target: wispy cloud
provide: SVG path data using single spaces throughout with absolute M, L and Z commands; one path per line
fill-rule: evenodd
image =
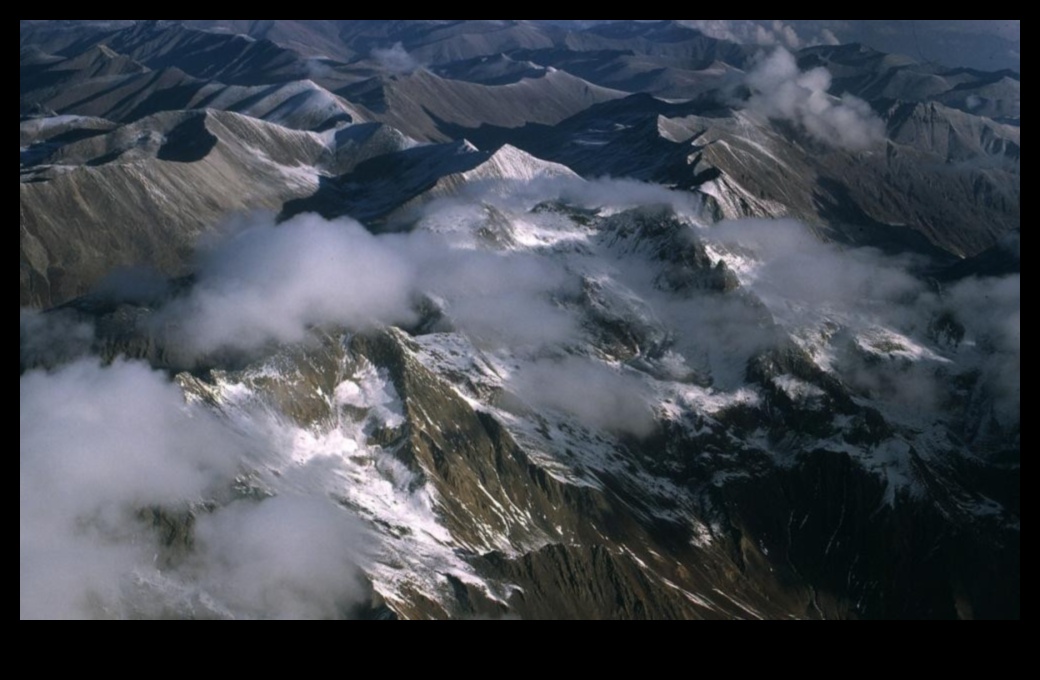
M 383 68 L 390 73 L 399 74 L 409 74 L 420 68 L 421 64 L 404 48 L 401 42 L 397 42 L 389 48 L 377 48 L 372 50 L 371 57 Z
M 784 48 L 777 48 L 756 65 L 747 75 L 745 81 L 752 93 L 746 107 L 770 118 L 790 121 L 801 127 L 814 137 L 831 145 L 852 149 L 865 149 L 879 143 L 885 136 L 884 123 L 872 110 L 866 101 L 845 93 L 840 99 L 827 94 L 831 84 L 831 74 L 823 67 L 800 71 L 794 56 Z

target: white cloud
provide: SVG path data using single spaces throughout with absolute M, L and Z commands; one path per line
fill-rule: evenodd
M 297 619 L 339 619 L 356 603 L 364 600 L 368 593 L 357 566 L 358 555 L 366 540 L 366 534 L 360 522 L 325 499 L 299 496 L 278 496 L 258 502 L 240 501 L 200 517 L 195 530 L 197 542 L 193 578 L 228 609 L 241 615 L 256 618 Z
M 204 354 L 228 347 L 251 350 L 270 342 L 297 342 L 304 338 L 309 327 L 315 324 L 337 324 L 358 330 L 388 323 L 406 323 L 412 320 L 413 271 L 408 260 L 393 247 L 390 239 L 378 239 L 352 220 L 344 219 L 331 222 L 307 213 L 275 227 L 272 218 L 261 218 L 208 253 L 199 269 L 197 282 L 188 297 L 176 301 L 159 315 L 158 327 L 173 335 L 174 345 L 190 354 Z
M 642 379 L 591 359 L 575 357 L 569 357 L 557 360 L 544 360 L 530 363 L 510 377 L 510 387 L 526 402 L 538 409 L 548 408 L 569 413 L 587 427 L 644 436 L 652 432 L 655 423 L 651 403 L 650 391 Z
M 210 510 L 201 503 L 227 496 L 231 481 L 248 467 L 250 448 L 266 443 L 244 439 L 202 407 L 187 406 L 179 388 L 141 363 L 120 362 L 104 367 L 92 360 L 79 360 L 53 372 L 31 371 L 20 380 L 20 618 L 122 618 L 155 617 L 338 618 L 367 596 L 357 566 L 366 535 L 359 521 L 327 498 L 270 498 L 259 501 L 241 501 Z M 164 545 L 153 524 L 152 510 L 177 518 L 194 540 L 171 547 Z
M 819 67 L 804 72 L 799 70 L 793 55 L 781 46 L 760 61 L 747 75 L 744 83 L 753 91 L 746 107 L 770 118 L 790 121 L 800 126 L 814 137 L 831 145 L 852 149 L 865 149 L 879 143 L 885 136 L 884 124 L 865 101 L 847 94 L 838 99 L 826 93 L 831 84 L 831 75 L 825 68 Z
M 87 618 L 122 615 L 119 597 L 138 569 L 149 569 L 157 547 L 135 516 L 140 509 L 157 506 L 181 508 L 201 497 L 213 485 L 233 474 L 235 445 L 205 413 L 186 409 L 179 389 L 143 365 L 120 362 L 106 368 L 91 360 L 80 360 L 52 373 L 32 371 L 20 380 L 20 616 L 24 618 Z
M 401 42 L 398 42 L 389 48 L 377 48 L 372 50 L 371 56 L 381 67 L 390 72 L 396 74 L 409 74 L 416 70 L 421 66 L 417 60 L 404 48 Z

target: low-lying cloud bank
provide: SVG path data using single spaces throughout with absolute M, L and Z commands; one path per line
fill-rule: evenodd
M 526 254 L 456 247 L 440 234 L 422 233 L 373 236 L 358 223 L 345 217 L 331 222 L 308 213 L 276 226 L 272 218 L 262 218 L 211 251 L 204 259 L 191 292 L 162 309 L 154 325 L 157 333 L 169 334 L 179 351 L 195 357 L 222 350 L 254 350 L 270 343 L 300 342 L 314 325 L 332 325 L 356 331 L 387 325 L 409 325 L 419 321 L 416 309 L 429 298 L 441 305 L 452 327 L 463 330 L 481 345 L 544 344 L 573 334 L 574 324 L 552 304 L 551 294 L 565 284 L 564 272 L 558 264 Z
M 389 238 L 377 238 L 351 219 L 330 222 L 313 215 L 302 215 L 278 227 L 271 217 L 261 218 L 209 252 L 201 261 L 196 282 L 189 295 L 167 306 L 158 322 L 175 335 L 175 343 L 183 351 L 203 354 L 227 347 L 250 350 L 271 342 L 299 342 L 314 324 L 338 324 L 359 330 L 385 324 L 404 324 L 413 320 L 412 297 L 415 290 L 413 267 Z
M 365 538 L 359 521 L 328 499 L 283 497 L 237 501 L 216 508 L 201 503 L 226 497 L 249 449 L 262 444 L 239 436 L 203 408 L 187 406 L 179 388 L 141 363 L 119 362 L 106 367 L 85 358 L 52 372 L 30 371 L 20 382 L 20 618 L 332 618 L 344 616 L 366 594 L 357 568 Z
M 349 217 L 329 221 L 313 214 L 303 214 L 277 225 L 273 216 L 255 215 L 231 224 L 232 233 L 206 251 L 200 260 L 192 290 L 163 307 L 153 323 L 154 330 L 188 359 L 226 350 L 253 351 L 271 343 L 299 342 L 313 326 L 328 325 L 359 331 L 385 325 L 411 325 L 420 320 L 416 310 L 427 300 L 439 304 L 446 318 L 443 327 L 462 330 L 481 346 L 535 346 L 575 339 L 578 331 L 573 318 L 561 312 L 553 298 L 576 292 L 577 279 L 567 271 L 566 261 L 513 250 L 495 250 L 479 240 L 496 237 L 482 229 L 489 218 L 484 203 L 501 204 L 506 211 L 522 212 L 547 199 L 592 209 L 663 203 L 685 213 L 697 210 L 691 196 L 636 181 L 606 180 L 597 182 L 536 180 L 528 183 L 490 183 L 468 188 L 457 198 L 435 201 L 424 209 L 418 229 L 412 233 L 374 235 Z M 500 236 L 510 239 L 508 224 Z M 138 285 L 128 289 L 138 296 Z

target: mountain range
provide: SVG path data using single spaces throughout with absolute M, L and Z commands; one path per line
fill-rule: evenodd
M 21 618 L 1019 618 L 1020 608 L 1020 74 L 925 63 L 858 44 L 765 49 L 709 36 L 684 22 L 392 21 L 47 21 L 20 21 Z

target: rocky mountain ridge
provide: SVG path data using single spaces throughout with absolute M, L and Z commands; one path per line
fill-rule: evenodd
M 671 22 L 626 22 L 575 29 L 524 22 L 205 22 L 22 23 L 20 268 L 22 410 L 22 617 L 207 618 L 1016 618 L 1020 616 L 1020 135 L 1017 74 L 946 69 L 849 45 L 763 55 Z M 47 558 L 57 553 L 77 555 L 75 574 Z

